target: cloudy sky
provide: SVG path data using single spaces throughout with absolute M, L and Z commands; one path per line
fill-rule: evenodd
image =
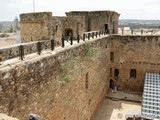
M 88 11 L 95 10 L 112 10 L 116 11 L 121 14 L 120 19 L 125 19 L 123 18 L 132 19 L 160 19 L 160 0 L 35 0 L 35 2 L 36 12 L 43 11 L 49 11 L 53 12 L 53 15 L 64 15 L 65 10 L 66 11 L 81 10 L 83 11 L 88 10 Z M 10 20 L 10 21 L 14 20 L 15 16 L 19 16 L 20 13 L 24 13 L 33 12 L 33 0 L 0 0 L 0 21 L 6 21 Z

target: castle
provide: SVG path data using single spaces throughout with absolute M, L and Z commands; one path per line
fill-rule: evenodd
M 71 12 L 66 12 L 66 17 L 60 17 L 52 16 L 52 13 L 50 12 L 31 13 L 21 14 L 20 17 L 21 41 L 24 42 L 28 42 L 32 41 L 54 39 L 58 42 L 60 42 L 61 37 L 63 36 L 66 38 L 71 35 L 75 39 L 78 35 L 82 36 L 84 32 L 97 31 L 105 31 L 109 34 L 117 34 L 118 32 L 118 21 L 119 15 L 117 12 L 111 11 L 90 11 L 92 12 L 84 11 L 85 12 L 79 11 L 73 11 Z
M 34 13 L 22 14 L 20 15 L 21 23 L 21 36 L 24 43 L 0 49 L 0 112 L 5 113 L 23 120 L 25 120 L 30 113 L 34 113 L 39 115 L 41 119 L 52 120 L 92 120 L 103 99 L 104 99 L 109 90 L 117 88 L 118 91 L 133 92 L 143 95 L 141 115 L 145 119 L 150 119 L 149 115 L 157 119 L 160 119 L 159 102 L 159 78 L 160 64 L 159 60 L 160 56 L 160 36 L 130 35 L 118 35 L 118 20 L 119 14 L 112 11 L 95 11 L 93 12 L 70 12 L 66 13 L 67 17 L 52 17 L 52 13 L 48 12 L 42 13 Z M 62 38 L 68 39 L 71 35 L 74 38 L 68 40 L 72 43 L 64 42 Z M 88 37 L 82 37 L 85 33 Z M 77 39 L 78 34 L 81 37 Z M 92 37 L 88 36 L 92 33 Z

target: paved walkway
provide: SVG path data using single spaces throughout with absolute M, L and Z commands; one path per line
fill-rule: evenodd
M 73 45 L 70 45 L 70 42 L 66 42 L 65 40 L 65 47 L 63 48 L 60 46 L 56 46 L 54 50 L 54 51 L 49 50 L 47 49 L 42 51 L 41 55 L 36 54 L 38 53 L 34 53 L 27 55 L 25 55 L 25 59 L 23 61 L 19 60 L 19 57 L 7 60 L 3 62 L 2 61 L 2 65 L 0 65 L 0 68 L 5 67 L 9 65 L 11 65 L 15 63 L 18 63 L 23 62 L 29 60 L 29 61 L 33 59 L 39 59 L 46 56 L 56 54 L 60 52 L 61 51 L 67 50 L 67 49 L 75 47 L 85 43 L 86 42 L 92 42 L 97 40 L 98 39 L 104 38 L 108 36 L 109 35 L 100 35 L 102 36 L 92 39 L 88 40 L 87 38 L 85 41 L 81 40 L 80 41 L 78 44 L 77 41 L 73 41 Z M 19 43 L 18 45 L 20 45 Z
M 109 98 L 112 97 L 117 99 L 109 99 L 106 97 L 103 101 L 99 109 L 98 109 L 94 119 L 92 120 L 126 120 L 125 117 L 127 115 L 133 115 L 131 114 L 139 115 L 141 112 L 141 104 L 142 103 L 138 102 L 141 98 L 141 95 L 134 94 L 121 92 L 118 92 L 114 93 L 109 93 Z M 125 97 L 125 100 L 119 100 L 118 98 L 122 99 L 123 98 Z M 129 101 L 126 100 L 128 99 Z M 135 101 L 137 102 L 134 102 Z
M 14 118 L 2 113 L 0 113 L 0 120 L 19 120 L 15 118 Z
M 131 101 L 135 102 L 133 101 L 138 102 L 140 103 L 142 99 L 142 94 L 134 93 L 125 92 L 121 91 L 116 91 L 118 92 L 109 92 L 106 96 L 106 98 L 116 98 L 122 100 Z

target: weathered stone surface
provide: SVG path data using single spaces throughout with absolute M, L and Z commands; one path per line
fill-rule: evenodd
M 145 72 L 149 71 L 150 72 L 159 72 L 160 70 L 160 59 L 159 61 L 160 55 L 160 45 L 159 47 L 160 41 L 160 36 L 126 36 L 114 35 L 112 37 L 111 52 L 114 52 L 114 61 L 111 62 L 112 74 L 113 75 L 109 78 L 112 79 L 113 79 L 115 83 L 115 85 L 117 85 L 119 90 L 124 90 L 134 92 L 141 92 L 143 91 L 144 81 L 144 76 Z M 135 69 L 136 71 L 136 78 L 131 77 L 130 75 L 131 69 Z M 115 69 L 118 69 L 119 71 L 119 75 L 117 81 L 115 78 L 115 74 L 114 76 Z
M 23 61 L 6 66 L 0 68 L 0 112 L 6 113 L 12 116 L 15 116 L 22 120 L 27 119 L 27 117 L 31 112 L 39 115 L 41 119 L 52 120 L 89 120 L 91 119 L 109 87 L 110 79 L 113 79 L 114 85 L 118 86 L 118 90 L 121 90 L 135 92 L 142 92 L 144 83 L 144 73 L 148 71 L 151 72 L 160 72 L 160 52 L 159 54 L 160 48 L 159 46 L 160 42 L 160 36 L 130 36 L 110 35 L 109 37 L 99 38 L 95 40 L 92 40 L 61 49 L 57 52 L 43 55 L 31 58 L 30 60 L 26 59 Z M 136 78 L 130 76 L 131 69 L 136 69 Z M 115 69 L 118 69 L 118 76 L 115 75 Z
M 110 71 L 106 67 L 108 64 L 107 60 L 109 57 L 109 49 L 106 49 L 108 38 L 97 39 L 97 40 L 84 43 L 73 46 L 60 50 L 55 54 L 42 55 L 36 58 L 33 58 L 29 60 L 25 59 L 25 60 L 18 63 L 12 64 L 11 66 L 1 67 L 0 70 L 0 84 L 1 88 L 0 95 L 0 112 L 6 113 L 12 116 L 15 116 L 22 120 L 28 119 L 27 118 L 30 113 L 34 113 L 39 115 L 40 119 L 51 120 L 88 120 L 92 118 L 96 110 L 108 89 L 109 84 L 107 78 L 108 74 L 107 71 Z
M 2 90 L 2 85 L 0 85 L 0 93 Z
M 38 53 L 37 46 L 37 44 L 38 42 L 41 43 L 41 49 L 42 51 L 47 50 L 45 49 L 51 50 L 51 41 L 49 40 L 41 40 L 43 41 L 34 42 L 27 43 L 17 44 L 12 46 L 0 48 L 0 65 L 2 61 L 2 64 L 7 60 L 15 58 L 21 59 L 20 58 L 21 53 L 20 46 L 24 47 L 23 48 L 23 57 L 24 59 L 25 55 L 28 55 L 34 53 Z
M 118 32 L 118 21 L 119 15 L 117 12 L 111 11 L 85 11 L 87 12 L 79 11 L 73 11 L 71 12 L 66 12 L 66 16 L 60 17 L 54 16 L 53 17 L 51 12 L 45 12 L 33 13 L 21 14 L 20 16 L 20 20 L 21 38 L 22 42 L 27 42 L 41 40 L 45 40 L 54 38 L 56 40 L 56 44 L 61 44 L 61 40 L 62 36 L 68 37 L 69 35 L 73 36 L 74 40 L 79 34 L 82 38 L 84 32 L 95 31 L 108 31 L 108 33 L 112 34 L 117 34 Z
M 20 20 L 21 18 L 20 24 L 21 36 L 22 42 L 29 42 L 37 40 L 47 40 L 47 39 L 49 40 L 51 36 L 50 29 L 50 27 L 49 29 L 52 19 L 52 13 L 50 12 L 39 12 L 41 13 L 22 14 L 20 16 Z
M 15 118 L 14 118 L 2 113 L 0 113 L 0 120 L 19 120 Z

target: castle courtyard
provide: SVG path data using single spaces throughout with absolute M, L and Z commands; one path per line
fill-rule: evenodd
M 140 102 L 142 98 L 140 94 L 139 95 L 134 93 L 128 93 L 120 91 L 115 92 L 110 92 L 105 98 L 102 102 L 102 103 L 97 111 L 93 120 L 126 120 L 127 116 L 140 115 L 141 111 L 141 102 Z

